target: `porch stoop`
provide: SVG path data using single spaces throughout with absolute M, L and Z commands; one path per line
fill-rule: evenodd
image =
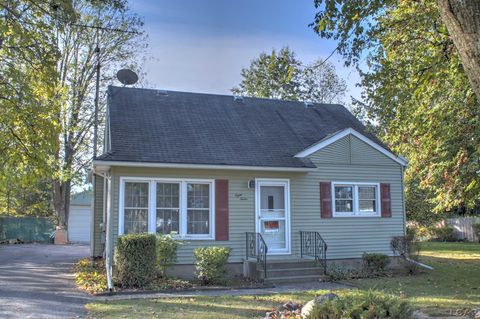
M 264 270 L 260 265 L 256 265 L 256 278 L 262 280 L 267 283 L 291 283 L 315 281 L 324 281 L 327 277 L 323 272 L 323 268 L 318 262 L 311 260 L 298 260 L 286 261 L 268 261 L 267 266 L 267 278 L 264 278 Z

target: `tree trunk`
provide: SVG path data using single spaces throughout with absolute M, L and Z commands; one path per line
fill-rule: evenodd
M 457 49 L 464 68 L 472 88 L 480 102 L 480 0 L 437 0 L 441 16 Z
M 53 183 L 53 199 L 54 209 L 56 214 L 57 220 L 57 225 L 62 227 L 66 227 L 68 222 L 69 210 L 70 200 L 71 180 L 65 181 L 61 181 L 55 180 Z

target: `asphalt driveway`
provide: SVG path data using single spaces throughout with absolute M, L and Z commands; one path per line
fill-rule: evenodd
M 0 318 L 82 318 L 86 316 L 84 306 L 89 300 L 89 296 L 75 288 L 73 274 L 71 270 L 74 262 L 89 255 L 89 247 L 84 245 L 67 245 L 63 246 L 32 244 L 24 245 L 0 245 Z

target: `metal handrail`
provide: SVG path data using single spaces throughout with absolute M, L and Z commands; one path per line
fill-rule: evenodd
M 301 259 L 305 256 L 313 257 L 314 259 L 322 265 L 324 274 L 327 272 L 326 255 L 328 245 L 319 233 L 315 231 L 300 231 L 301 247 Z
M 246 232 L 246 259 L 253 258 L 257 260 L 257 261 L 262 267 L 264 271 L 264 278 L 267 278 L 267 257 L 268 247 L 261 234 L 254 232 Z

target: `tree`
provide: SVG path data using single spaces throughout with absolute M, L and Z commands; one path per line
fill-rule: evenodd
M 334 66 L 327 62 L 323 62 L 319 60 L 305 66 L 295 57 L 295 53 L 287 47 L 281 49 L 279 54 L 274 50 L 269 54 L 261 53 L 260 56 L 252 61 L 250 67 L 242 69 L 241 74 L 243 79 L 239 85 L 231 90 L 235 94 L 255 97 L 292 100 L 300 100 L 321 103 L 342 103 L 346 90 L 346 82 L 336 74 Z
M 295 57 L 295 53 L 287 47 L 283 47 L 278 53 L 274 50 L 269 54 L 264 52 L 257 58 L 252 61 L 249 68 L 242 69 L 241 74 L 243 79 L 238 87 L 233 88 L 232 91 L 235 94 L 255 97 L 292 100 L 298 100 L 300 93 L 300 84 L 301 64 L 299 60 Z
M 54 30 L 57 19 L 61 18 L 67 21 L 74 21 L 73 12 L 69 1 L 36 1 L 20 0 L 0 2 L 0 10 L 2 18 L 0 25 L 0 161 L 1 168 L 0 181 L 0 212 L 18 212 L 32 204 L 37 204 L 32 197 L 26 198 L 25 194 L 33 194 L 37 193 L 33 186 L 52 175 L 53 151 L 59 129 L 59 122 L 55 119 L 64 97 L 64 92 L 57 80 L 55 68 L 58 61 L 57 43 Z M 42 201 L 45 197 L 43 191 L 48 192 L 42 185 Z M 48 209 L 48 203 L 40 210 L 45 213 L 44 209 Z
M 377 0 L 365 1 L 343 0 L 315 0 L 315 7 L 320 9 L 315 18 L 313 25 L 316 32 L 323 37 L 339 40 L 338 51 L 346 57 L 348 63 L 356 63 L 365 52 L 379 46 L 377 32 L 382 32 L 382 22 L 391 10 L 404 6 L 406 1 L 398 0 Z M 441 14 L 436 24 L 445 24 L 459 54 L 463 67 L 468 78 L 472 89 L 480 101 L 480 46 L 478 42 L 480 35 L 480 2 L 476 0 L 425 0 L 430 5 L 434 5 Z M 416 14 L 425 14 L 423 11 Z
M 303 69 L 301 81 L 302 83 L 302 88 L 300 96 L 302 100 L 320 103 L 334 103 L 343 104 L 346 90 L 347 88 L 345 80 L 344 80 L 338 76 L 333 65 L 327 61 L 318 60 L 307 66 Z
M 102 70 L 101 82 L 101 91 L 105 92 L 106 84 L 112 81 L 117 70 L 122 66 L 134 66 L 146 45 L 145 38 L 142 33 L 143 21 L 137 16 L 129 12 L 126 0 L 102 1 L 77 0 L 73 2 L 73 8 L 77 16 L 76 24 L 68 23 L 60 24 L 57 29 L 59 41 L 60 59 L 56 71 L 61 85 L 67 89 L 67 100 L 56 115 L 62 131 L 57 136 L 57 143 L 53 154 L 55 173 L 52 180 L 53 186 L 53 202 L 59 226 L 66 226 L 68 218 L 70 195 L 72 184 L 84 175 L 86 169 L 91 166 L 92 152 L 92 130 L 94 123 L 94 100 L 97 56 L 99 58 Z M 105 100 L 103 95 L 100 113 L 104 110 Z M 99 43 L 99 53 L 95 51 Z
M 468 77 L 472 88 L 476 95 L 478 100 L 480 100 L 480 47 L 479 43 L 480 35 L 480 1 L 476 0 L 438 0 L 438 5 L 442 20 L 446 26 L 457 49 L 463 66 Z
M 437 212 L 448 211 L 461 206 L 473 208 L 480 200 L 480 120 L 479 103 L 471 87 L 462 61 L 446 26 L 442 24 L 439 9 L 435 0 L 421 1 L 371 1 L 367 7 L 328 9 L 317 16 L 318 31 L 325 36 L 338 35 L 340 52 L 352 63 L 358 63 L 362 57 L 366 58 L 360 67 L 363 88 L 362 101 L 356 105 L 370 126 L 376 127 L 376 131 L 393 150 L 410 159 L 405 178 L 408 205 L 423 201 Z M 416 203 L 406 209 L 413 214 Z M 336 25 L 340 29 L 332 31 Z

